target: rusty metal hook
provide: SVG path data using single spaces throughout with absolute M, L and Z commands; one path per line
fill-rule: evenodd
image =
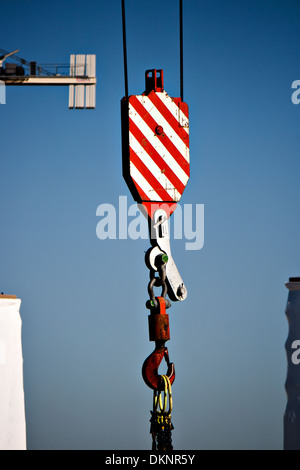
M 164 346 L 164 342 L 157 342 L 155 350 L 150 354 L 144 362 L 142 369 L 142 375 L 145 382 L 147 386 L 154 390 L 162 390 L 164 382 L 163 381 L 162 376 L 158 374 L 158 369 L 163 358 L 165 358 L 168 367 L 166 375 L 170 381 L 171 384 L 173 384 L 175 377 L 175 369 L 174 364 L 169 361 L 168 349 Z

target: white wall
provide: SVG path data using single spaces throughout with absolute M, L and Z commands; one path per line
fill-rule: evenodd
M 20 315 L 20 310 L 21 300 L 14 298 L 7 298 L 0 296 L 0 450 L 26 450 L 26 431 L 23 381 L 23 361 L 21 337 L 21 331 L 22 323 Z

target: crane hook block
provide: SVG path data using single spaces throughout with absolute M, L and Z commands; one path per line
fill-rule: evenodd
M 180 199 L 189 179 L 190 173 L 189 138 L 189 114 L 188 105 L 178 97 L 174 98 L 168 95 L 164 89 L 163 70 L 152 69 L 145 72 L 145 91 L 139 95 L 131 95 L 122 99 L 121 103 L 122 125 L 122 142 L 123 176 L 135 201 L 140 203 L 145 215 L 152 218 L 153 212 L 161 206 L 167 208 L 168 217 L 176 208 L 176 204 Z

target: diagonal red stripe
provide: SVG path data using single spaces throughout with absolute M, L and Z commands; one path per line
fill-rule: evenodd
M 159 196 L 161 197 L 162 201 L 172 201 L 173 199 L 151 172 L 138 156 L 131 148 L 130 160 L 146 180 Z
M 148 95 L 149 99 L 170 125 L 186 146 L 189 147 L 189 134 L 185 131 L 184 127 L 180 126 L 178 120 L 174 116 L 169 109 L 162 100 L 158 97 L 157 93 L 153 92 Z M 178 103 L 173 102 L 179 109 Z
M 166 148 L 180 166 L 187 176 L 190 176 L 189 169 L 190 171 L 189 164 L 178 150 L 171 140 L 169 139 L 167 135 L 163 134 L 164 135 L 157 135 L 157 137 L 165 148 Z M 130 96 L 130 103 L 134 108 L 139 115 L 153 132 L 155 135 L 155 128 L 161 123 L 156 122 L 152 117 L 146 110 L 140 102 L 135 96 Z
M 143 147 L 152 160 L 157 164 L 161 171 L 165 173 L 165 175 L 171 183 L 178 191 L 182 195 L 185 186 L 179 179 L 165 161 L 159 154 L 136 125 L 130 118 L 129 120 L 129 130 L 137 140 Z M 132 150 L 130 147 L 130 153 Z
M 138 184 L 134 179 L 135 178 L 132 178 L 133 180 L 139 195 L 140 195 L 141 201 L 150 201 L 150 199 Z

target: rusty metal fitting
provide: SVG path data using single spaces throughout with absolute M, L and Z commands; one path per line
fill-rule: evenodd
M 174 364 L 169 361 L 169 357 L 167 348 L 162 345 L 158 344 L 155 349 L 148 357 L 145 361 L 143 365 L 142 371 L 142 375 L 145 382 L 148 387 L 154 390 L 163 390 L 163 383 L 162 376 L 158 374 L 158 369 L 164 357 L 167 364 L 167 371 L 166 375 L 170 381 L 171 384 L 173 384 L 175 377 L 175 369 Z
M 148 316 L 149 332 L 149 341 L 166 341 L 170 340 L 169 316 L 166 312 L 166 305 L 164 297 L 157 297 L 158 307 L 151 310 L 151 314 Z
M 169 316 L 166 312 L 166 301 L 164 297 L 156 297 L 157 306 L 151 309 L 151 313 L 148 317 L 149 329 L 149 341 L 155 341 L 155 349 L 144 362 L 142 370 L 142 375 L 145 382 L 148 386 L 154 390 L 160 390 L 163 385 L 163 381 L 161 375 L 158 374 L 158 368 L 163 358 L 165 358 L 168 367 L 166 375 L 169 378 L 171 385 L 175 378 L 175 371 L 174 364 L 170 362 L 167 348 L 165 346 L 166 341 L 170 340 Z

